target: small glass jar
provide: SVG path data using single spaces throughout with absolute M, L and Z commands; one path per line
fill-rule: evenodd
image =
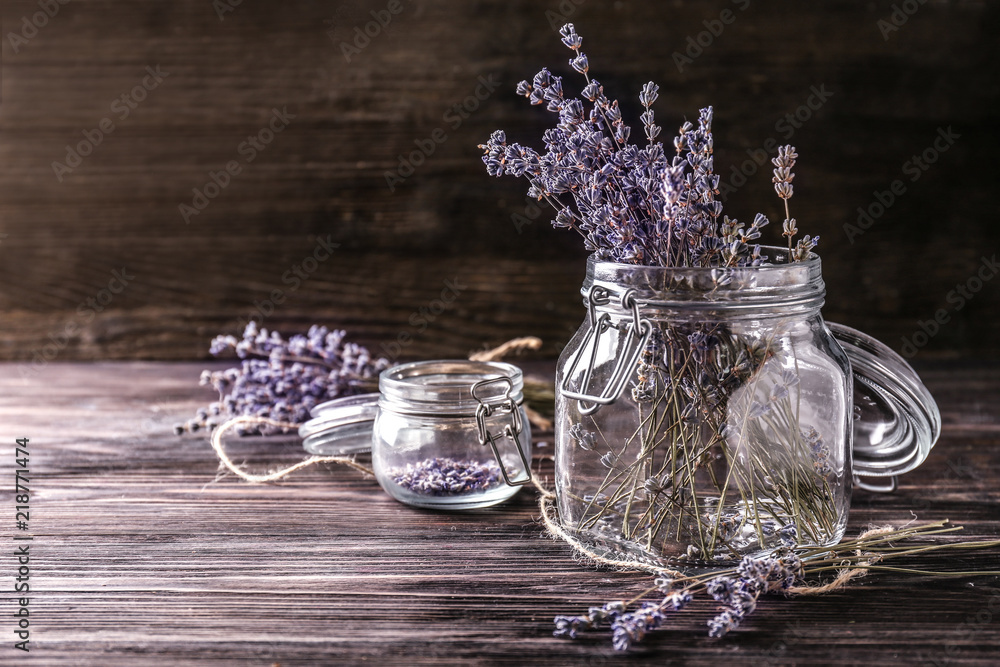
M 372 462 L 377 480 L 385 491 L 401 502 L 418 507 L 454 510 L 475 509 L 493 505 L 508 499 L 530 480 L 531 431 L 523 404 L 523 380 L 521 370 L 507 363 L 457 360 L 413 362 L 382 371 L 379 381 L 380 396 L 372 441 Z
M 767 247 L 767 266 L 728 268 L 663 268 L 590 261 L 583 289 L 589 314 L 558 360 L 556 383 L 556 491 L 560 520 L 564 528 L 590 547 L 618 558 L 635 558 L 667 566 L 724 564 L 746 555 L 758 556 L 784 546 L 829 546 L 837 543 L 845 532 L 852 486 L 852 437 L 860 432 L 864 476 L 893 476 L 922 462 L 941 429 L 936 406 L 911 369 L 892 352 L 853 330 L 838 326 L 843 347 L 819 314 L 825 294 L 819 257 L 788 264 L 785 250 Z M 860 385 L 868 408 L 856 409 L 853 394 Z M 852 373 L 851 355 L 863 362 Z M 892 369 L 908 376 L 902 382 Z

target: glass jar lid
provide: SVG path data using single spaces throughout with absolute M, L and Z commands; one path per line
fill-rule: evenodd
M 322 456 L 334 456 L 370 452 L 372 444 L 372 431 L 377 409 L 379 393 L 370 393 L 334 399 L 315 406 L 310 412 L 313 418 L 300 426 L 299 435 L 304 439 L 303 446 L 306 451 L 312 454 Z
M 494 361 L 484 362 L 465 360 L 432 360 L 402 364 L 383 371 L 379 377 L 380 402 L 381 408 L 408 414 L 474 416 L 482 403 L 488 404 L 507 399 L 519 404 L 523 399 L 523 375 L 521 370 L 512 364 Z
M 941 418 L 938 406 L 911 366 L 900 356 L 884 344 L 861 332 L 840 324 L 828 323 L 829 328 L 850 359 L 854 378 L 854 422 L 853 467 L 856 485 L 867 490 L 886 492 L 896 489 L 896 476 L 913 470 L 924 461 L 940 435 Z M 864 481 L 866 477 L 889 478 L 888 483 L 881 485 Z

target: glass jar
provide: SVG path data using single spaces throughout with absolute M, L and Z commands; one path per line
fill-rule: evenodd
M 559 358 L 556 380 L 556 489 L 562 526 L 598 552 L 665 565 L 718 565 L 748 555 L 760 555 L 784 545 L 833 545 L 841 539 L 846 526 L 851 490 L 852 460 L 852 373 L 849 359 L 819 314 L 826 295 L 818 257 L 789 264 L 782 249 L 768 248 L 770 265 L 741 268 L 662 268 L 589 261 L 583 289 L 589 314 Z
M 377 480 L 384 490 L 399 501 L 418 507 L 456 510 L 487 507 L 508 499 L 523 485 L 530 481 L 531 431 L 523 404 L 523 379 L 521 369 L 506 363 L 458 360 L 413 362 L 382 371 L 379 381 L 380 392 L 372 442 L 372 462 Z

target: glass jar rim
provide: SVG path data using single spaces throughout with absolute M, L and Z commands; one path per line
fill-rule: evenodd
M 588 262 L 627 269 L 645 269 L 668 272 L 683 273 L 691 273 L 721 271 L 737 271 L 746 269 L 754 271 L 769 271 L 814 265 L 818 265 L 822 262 L 820 256 L 814 252 L 810 252 L 806 260 L 788 262 L 788 247 L 761 245 L 761 257 L 766 261 L 758 266 L 730 267 L 686 266 L 667 266 L 623 263 L 598 259 L 595 254 L 588 255 Z M 770 263 L 776 261 L 780 263 Z
M 668 267 L 625 264 L 600 260 L 593 255 L 588 258 L 586 276 L 580 292 L 586 297 L 596 288 L 607 291 L 612 303 L 616 303 L 625 291 L 629 291 L 639 306 L 683 309 L 704 307 L 707 302 L 717 308 L 721 303 L 731 307 L 759 308 L 771 306 L 785 308 L 798 305 L 808 309 L 822 306 L 825 295 L 825 285 L 822 278 L 820 257 L 812 252 L 805 261 L 773 263 L 767 261 L 788 259 L 788 248 L 761 246 L 765 263 L 757 266 L 735 267 Z
M 457 416 L 474 416 L 482 402 L 494 402 L 508 398 L 517 403 L 523 402 L 523 373 L 519 368 L 506 362 L 459 360 L 420 361 L 401 364 L 385 370 L 379 375 L 379 409 L 414 414 L 442 415 L 453 413 Z

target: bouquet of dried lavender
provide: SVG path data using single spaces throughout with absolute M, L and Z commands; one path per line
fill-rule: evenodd
M 717 199 L 719 178 L 714 172 L 712 127 L 713 107 L 702 108 L 696 125 L 685 121 L 673 143 L 674 155 L 669 158 L 663 144 L 655 140 L 660 133 L 652 106 L 658 97 L 658 85 L 648 82 L 639 94 L 646 145 L 641 147 L 628 141 L 632 131 L 623 120 L 618 101 L 609 99 L 600 83 L 589 76 L 589 60 L 581 50 L 582 40 L 571 23 L 560 30 L 563 43 L 575 53 L 569 64 L 586 79 L 581 99 L 567 96 L 562 79 L 544 68 L 530 81 L 518 83 L 517 92 L 558 115 L 558 124 L 544 133 L 545 153 L 516 143 L 507 144 L 505 132 L 496 130 L 485 145 L 483 160 L 490 175 L 526 177 L 530 184 L 528 195 L 551 205 L 555 211 L 553 227 L 573 229 L 584 238 L 585 246 L 600 260 L 655 266 L 698 266 L 713 267 L 759 265 L 762 261 L 759 246 L 751 246 L 769 220 L 759 213 L 749 227 L 722 214 L 722 203 Z M 787 201 L 791 197 L 795 149 L 786 145 L 775 159 L 775 185 L 787 209 L 783 233 L 788 237 L 790 259 L 806 259 L 819 238 L 806 236 L 793 247 L 792 240 L 797 233 L 794 220 L 788 217 Z
M 377 391 L 378 374 L 390 365 L 388 360 L 381 358 L 374 359 L 365 347 L 345 341 L 346 332 L 313 325 L 305 335 L 295 333 L 286 340 L 278 333 L 258 328 L 255 322 L 249 322 L 240 340 L 230 335 L 219 335 L 211 342 L 210 353 L 216 356 L 232 353 L 242 360 L 240 366 L 220 371 L 202 371 L 201 385 L 210 385 L 219 392 L 220 399 L 199 411 L 193 419 L 174 428 L 179 433 L 204 429 L 211 430 L 231 417 L 254 416 L 278 422 L 300 424 L 309 419 L 310 410 L 318 404 L 338 397 Z M 242 429 L 241 434 L 267 434 L 284 432 L 284 428 L 263 424 Z
M 642 350 L 630 370 L 630 391 L 599 413 L 565 407 L 561 428 L 574 450 L 564 461 L 575 477 L 562 476 L 560 507 L 564 524 L 618 550 L 661 559 L 708 563 L 738 559 L 742 554 L 776 548 L 790 533 L 798 544 L 827 544 L 838 539 L 845 525 L 842 455 L 835 455 L 810 419 L 816 411 L 803 410 L 803 393 L 819 395 L 817 381 L 803 391 L 799 375 L 801 353 L 791 341 L 791 323 L 748 324 L 717 311 L 715 317 L 650 317 Z M 530 196 L 548 202 L 556 212 L 552 225 L 577 231 L 597 261 L 656 267 L 714 269 L 711 285 L 696 285 L 680 273 L 659 288 L 664 295 L 677 287 L 690 294 L 700 290 L 713 302 L 718 290 L 735 290 L 743 268 L 810 260 L 819 237 L 795 238 L 799 230 L 789 211 L 797 154 L 793 146 L 782 146 L 774 162 L 773 185 L 785 208 L 783 231 L 788 250 L 773 248 L 766 252 L 756 243 L 769 219 L 759 213 L 749 225 L 723 214 L 713 156 L 712 107 L 702 109 L 696 124 L 684 122 L 673 142 L 672 156 L 657 139 L 662 130 L 655 122 L 656 83 L 646 83 L 639 95 L 645 145 L 633 144 L 617 101 L 609 99 L 598 81 L 590 77 L 590 64 L 573 24 L 561 29 L 562 42 L 574 53 L 568 64 L 585 78 L 580 100 L 567 94 L 562 78 L 545 69 L 517 86 L 517 92 L 559 116 L 557 126 L 544 132 L 544 153 L 507 140 L 503 131 L 496 131 L 482 147 L 489 175 L 527 177 Z M 609 335 L 602 347 L 596 333 L 588 353 L 592 360 L 611 346 L 611 355 L 589 363 L 594 374 L 609 375 L 628 347 L 628 317 L 603 328 Z M 633 333 L 641 329 L 637 307 Z M 837 404 L 834 386 L 828 399 Z

